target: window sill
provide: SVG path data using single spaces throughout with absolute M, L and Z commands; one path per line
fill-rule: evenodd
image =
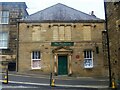
M 90 67 L 83 67 L 86 69 L 92 69 L 94 67 L 92 66 Z
M 31 68 L 31 70 L 41 70 L 41 68 Z
M 6 49 L 8 49 L 8 47 L 0 47 L 1 50 Z
M 10 23 L 0 23 L 0 25 L 8 25 Z

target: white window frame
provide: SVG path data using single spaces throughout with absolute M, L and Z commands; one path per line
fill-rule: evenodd
M 84 68 L 93 68 L 93 51 L 91 50 L 85 50 L 84 53 Z
M 9 22 L 9 11 L 0 11 L 0 24 L 8 24 Z M 6 15 L 5 17 L 3 13 L 5 13 L 6 12 L 5 16 Z M 5 22 L 2 21 L 6 20 L 5 21 Z
M 39 51 L 33 51 L 31 53 L 31 68 L 34 69 L 41 69 L 41 63 L 40 65 L 41 61 L 41 52 Z M 33 61 L 39 61 L 39 67 L 33 67 Z M 38 57 L 34 58 L 33 54 L 35 54 L 35 52 L 38 52 L 36 54 L 39 54 L 39 56 L 35 55 Z
M 3 33 L 7 34 L 6 40 L 5 38 L 0 38 L 0 43 L 5 45 L 0 46 L 0 49 L 7 49 L 8 47 L 9 36 L 9 32 L 0 32 L 1 34 L 5 34 Z M 6 44 L 3 42 L 6 41 Z

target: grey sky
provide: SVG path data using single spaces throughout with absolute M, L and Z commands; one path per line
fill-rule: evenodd
M 0 0 L 0 2 L 26 2 L 26 3 L 28 7 L 27 11 L 28 11 L 29 14 L 31 14 L 44 9 L 58 3 L 61 3 L 73 8 L 86 13 L 89 14 L 90 14 L 91 11 L 94 11 L 94 14 L 99 18 L 103 19 L 105 18 L 104 15 L 104 0 Z

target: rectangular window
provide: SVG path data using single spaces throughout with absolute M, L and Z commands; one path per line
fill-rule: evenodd
M 9 22 L 9 11 L 0 11 L 0 24 L 8 24 Z
M 87 50 L 85 51 L 84 52 L 84 67 L 87 68 L 93 68 L 93 54 L 92 50 Z
M 0 49 L 7 49 L 8 47 L 8 32 L 0 32 Z
M 31 59 L 32 57 L 32 60 L 31 65 L 32 69 L 41 69 L 41 63 L 40 65 L 41 61 L 41 55 L 40 51 L 33 51 L 32 54 Z

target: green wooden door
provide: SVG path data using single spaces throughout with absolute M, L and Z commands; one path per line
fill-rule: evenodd
M 58 75 L 64 75 L 68 74 L 68 70 L 67 66 L 68 64 L 67 60 L 67 56 L 58 56 Z

